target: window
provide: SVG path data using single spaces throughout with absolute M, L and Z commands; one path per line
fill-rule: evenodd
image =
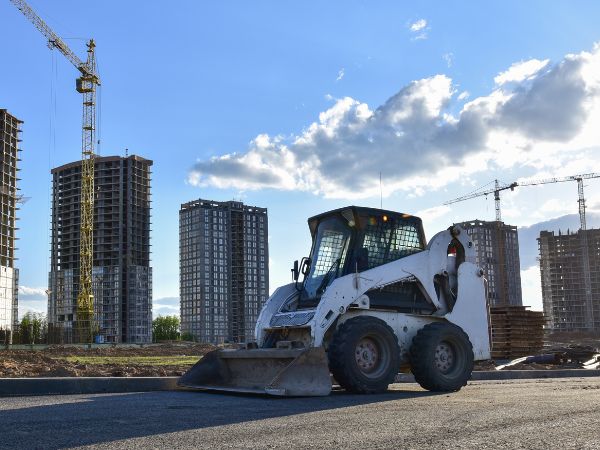
M 423 250 L 423 246 L 421 242 L 418 230 L 414 224 L 400 219 L 390 218 L 386 220 L 379 218 L 372 217 L 367 220 L 364 233 L 363 247 L 367 253 L 367 268 L 372 268 L 401 258 L 417 252 Z
M 313 298 L 318 295 L 320 295 L 322 290 L 327 287 L 329 283 L 335 279 L 338 272 L 344 265 L 344 261 L 347 253 L 350 234 L 350 230 L 344 222 L 338 218 L 334 217 L 323 221 L 319 225 L 315 243 L 315 247 L 317 254 L 312 256 L 313 262 L 304 286 L 309 298 Z M 256 260 L 256 256 L 251 259 Z

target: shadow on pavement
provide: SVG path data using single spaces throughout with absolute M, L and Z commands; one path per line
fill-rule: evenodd
M 0 448 L 58 448 L 105 443 L 124 439 L 140 437 L 283 417 L 306 413 L 436 395 L 425 391 L 392 390 L 384 394 L 372 395 L 353 395 L 340 391 L 334 391 L 329 397 L 287 398 L 217 394 L 184 391 L 172 392 L 156 392 L 110 395 L 95 395 L 43 397 L 13 399 L 5 398 L 0 400 L 14 405 L 16 409 L 0 410 Z M 32 401 L 39 402 L 40 406 L 28 406 Z M 50 400 L 56 404 L 46 404 Z

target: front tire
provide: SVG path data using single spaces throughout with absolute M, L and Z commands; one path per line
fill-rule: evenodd
M 391 382 L 393 383 L 399 367 L 399 350 L 397 338 L 392 329 L 383 321 L 374 317 L 360 316 L 346 321 L 336 330 L 328 349 L 329 368 L 337 382 L 346 390 L 353 393 L 368 394 L 385 392 Z
M 467 384 L 473 370 L 474 360 L 472 345 L 467 335 L 459 326 L 446 322 L 435 322 L 425 326 L 417 332 L 410 349 L 411 370 L 417 382 L 425 389 L 430 391 L 445 392 L 457 391 Z

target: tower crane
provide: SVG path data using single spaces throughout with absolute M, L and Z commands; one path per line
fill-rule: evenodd
M 531 186 L 576 181 L 578 185 L 578 198 L 580 225 L 580 231 L 581 250 L 586 301 L 588 327 L 592 330 L 594 321 L 594 312 L 592 302 L 592 296 L 590 272 L 588 240 L 587 239 L 586 208 L 584 192 L 584 180 L 600 178 L 600 173 L 586 173 L 561 177 L 557 177 L 542 179 L 526 180 L 514 182 L 507 184 L 495 180 L 495 184 L 493 189 L 481 190 L 448 201 L 442 204 L 447 205 L 466 200 L 482 196 L 486 196 L 493 193 L 495 202 L 497 231 L 497 235 L 498 263 L 501 267 L 500 274 L 500 281 L 503 291 L 506 287 L 506 277 L 503 269 L 504 265 L 504 235 L 500 232 L 501 222 L 500 197 L 500 192 L 508 189 L 513 190 L 517 187 Z
M 578 198 L 580 225 L 579 240 L 580 238 L 584 283 L 586 310 L 587 310 L 586 319 L 586 326 L 592 331 L 595 321 L 592 294 L 592 289 L 589 258 L 589 254 L 588 237 L 586 231 L 587 227 L 586 220 L 586 209 L 584 191 L 584 180 L 596 178 L 600 178 L 600 173 L 587 173 L 556 178 L 551 178 L 535 180 L 526 180 L 518 183 L 519 186 L 527 186 L 576 181 L 578 185 Z
M 584 193 L 584 180 L 596 178 L 600 178 L 600 173 L 587 173 L 583 174 L 573 175 L 564 177 L 533 180 L 526 180 L 514 183 L 517 186 L 525 186 L 540 185 L 554 183 L 559 183 L 573 181 L 577 181 L 578 187 L 578 202 L 579 206 L 580 228 L 582 230 L 587 230 L 586 219 L 586 209 Z
M 95 333 L 94 316 L 94 300 L 92 288 L 93 244 L 94 190 L 94 172 L 96 117 L 96 87 L 100 85 L 100 78 L 96 70 L 95 45 L 94 39 L 90 39 L 87 44 L 87 58 L 84 63 L 65 43 L 36 13 L 24 0 L 10 0 L 23 14 L 45 37 L 48 41 L 48 47 L 59 51 L 78 69 L 81 74 L 76 80 L 76 90 L 83 95 L 82 151 L 81 156 L 81 184 L 80 207 L 81 211 L 80 234 L 79 276 L 79 288 L 76 309 L 77 339 L 81 342 L 92 342 Z
M 494 189 L 482 190 L 484 191 L 479 190 L 463 196 L 444 202 L 443 205 L 448 205 L 459 202 L 478 197 L 483 196 L 487 196 L 494 193 L 496 221 L 501 223 L 500 191 L 501 192 L 508 189 L 512 191 L 519 184 L 515 182 L 508 184 L 503 183 L 496 179 L 494 182 Z
M 486 190 L 479 190 L 463 196 L 444 202 L 443 205 L 448 205 L 459 202 L 482 196 L 487 196 L 494 193 L 496 217 L 496 221 L 501 221 L 500 192 L 510 189 L 512 192 L 516 187 L 520 187 L 573 181 L 577 181 L 578 185 L 578 198 L 580 222 L 580 227 L 583 231 L 587 229 L 585 213 L 586 207 L 584 193 L 584 180 L 596 178 L 600 178 L 600 173 L 587 173 L 561 177 L 518 181 L 508 184 L 499 182 L 496 178 L 494 188 Z
M 509 184 L 501 183 L 497 178 L 494 182 L 494 187 L 491 189 L 473 192 L 464 196 L 445 202 L 444 205 L 447 205 L 482 196 L 494 195 L 496 224 L 496 236 L 495 243 L 497 259 L 498 273 L 499 279 L 497 285 L 498 289 L 497 292 L 499 305 L 509 305 L 509 288 L 506 273 L 505 242 L 502 226 L 500 196 L 500 192 L 510 189 L 512 192 L 517 185 L 515 182 Z

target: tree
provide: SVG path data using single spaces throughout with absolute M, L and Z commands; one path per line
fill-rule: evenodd
M 47 335 L 47 323 L 45 315 L 42 313 L 37 313 L 29 311 L 24 315 L 20 323 L 18 331 L 19 335 L 19 340 L 21 344 L 29 344 L 44 343 Z
M 178 340 L 180 336 L 180 322 L 178 316 L 159 316 L 153 320 L 153 341 L 156 342 L 164 340 Z
M 195 342 L 196 340 L 193 334 L 189 332 L 184 332 L 186 333 L 181 334 L 181 340 L 184 341 Z

